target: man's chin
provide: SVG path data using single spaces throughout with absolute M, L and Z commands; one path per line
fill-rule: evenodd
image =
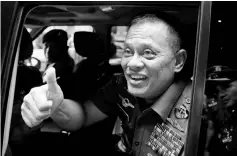
M 137 89 L 139 88 L 128 87 L 128 92 L 132 95 L 136 97 L 145 98 L 146 98 L 146 97 L 147 91 L 146 93 L 145 89 L 140 89 L 142 88 Z

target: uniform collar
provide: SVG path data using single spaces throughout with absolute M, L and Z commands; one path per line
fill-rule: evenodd
M 166 120 L 172 109 L 174 105 L 179 98 L 183 91 L 186 84 L 184 81 L 179 80 L 170 85 L 170 86 L 163 94 L 151 107 L 154 111 L 160 115 L 163 120 Z

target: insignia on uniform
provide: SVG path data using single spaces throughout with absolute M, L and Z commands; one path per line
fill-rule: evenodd
M 190 104 L 191 103 L 191 99 L 187 97 L 185 99 L 186 104 Z
M 182 149 L 184 145 L 184 142 L 182 142 L 181 137 L 164 123 L 160 124 L 157 124 L 154 128 L 153 132 L 151 134 L 148 142 L 147 143 L 148 146 L 151 147 L 152 150 L 159 155 L 166 156 L 178 156 Z
M 123 98 L 120 94 L 119 97 L 120 97 L 122 101 L 122 105 L 125 107 L 129 107 L 134 108 L 134 107 L 130 102 L 128 98 Z
M 174 110 L 175 116 L 177 119 L 187 119 L 189 115 L 189 112 L 187 108 L 183 103 L 179 108 L 175 108 Z
M 182 132 L 186 131 L 181 127 L 177 121 L 170 118 L 167 118 L 167 121 L 175 128 Z

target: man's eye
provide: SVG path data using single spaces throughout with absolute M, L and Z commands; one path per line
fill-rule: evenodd
M 132 56 L 132 53 L 130 49 L 125 49 L 124 51 L 124 55 L 125 57 Z
M 150 59 L 154 58 L 157 54 L 151 50 L 150 49 L 146 49 L 145 51 L 144 49 L 143 57 Z

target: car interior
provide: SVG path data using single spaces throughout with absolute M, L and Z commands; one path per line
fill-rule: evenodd
M 113 76 L 123 74 L 122 68 L 120 66 L 121 57 L 123 52 L 123 45 L 128 27 L 133 17 L 139 13 L 149 11 L 155 11 L 157 10 L 171 14 L 179 19 L 186 26 L 187 38 L 190 38 L 188 53 L 189 60 L 186 71 L 190 74 L 190 79 L 193 78 L 196 44 L 200 11 L 200 2 L 195 1 L 191 2 L 186 1 L 178 2 L 168 2 L 129 2 L 125 3 L 117 2 L 112 2 L 108 3 L 102 2 L 85 4 L 74 2 L 58 2 L 54 5 L 41 2 L 43 4 L 31 9 L 24 20 L 24 26 L 31 35 L 33 46 L 33 53 L 31 57 L 24 62 L 26 66 L 33 67 L 39 70 L 43 79 L 43 74 L 47 66 L 47 59 L 45 58 L 42 37 L 47 29 L 47 31 L 58 28 L 66 31 L 70 35 L 72 44 L 68 44 L 70 55 L 75 63 L 73 73 L 67 74 L 58 80 L 66 98 L 71 98 L 75 100 L 84 101 L 93 96 L 99 88 L 106 84 Z M 44 125 L 35 129 L 30 129 L 20 126 L 10 130 L 9 141 L 9 145 L 12 155 L 75 155 L 75 153 L 90 155 L 122 155 L 116 149 L 116 145 L 120 139 L 118 129 L 119 121 L 116 116 L 75 132 L 68 132 L 57 127 L 49 118 Z M 213 110 L 215 105 L 213 98 L 217 95 L 211 92 L 217 92 L 221 90 L 214 88 L 219 85 L 225 85 L 227 89 L 232 83 L 236 81 L 236 66 L 233 52 L 232 51 L 234 43 L 226 34 L 231 31 L 226 29 L 230 24 L 230 18 L 223 15 L 229 14 L 229 4 L 223 3 L 213 2 L 212 13 L 207 69 L 207 81 L 209 77 L 211 80 L 206 82 L 206 87 L 207 103 L 204 107 L 202 121 L 208 117 L 213 118 L 215 114 Z M 199 155 L 212 156 L 215 152 L 210 149 L 208 155 L 204 146 L 208 141 L 208 136 L 212 134 L 214 127 L 210 132 L 208 122 L 204 121 L 200 130 L 200 137 L 203 145 L 199 145 Z M 227 131 L 232 134 L 236 131 L 236 127 L 231 127 L 232 123 L 228 123 L 228 126 L 224 126 L 216 136 L 218 141 L 218 134 L 222 133 L 222 140 L 226 139 L 225 145 L 227 151 L 237 151 L 231 141 L 226 138 Z M 221 84 L 218 78 L 229 79 Z M 231 119 L 236 118 L 236 113 L 232 113 Z M 29 6 L 34 6 L 34 2 L 29 2 Z M 235 107 L 231 107 L 231 111 L 236 109 L 236 104 Z M 224 51 L 227 56 L 222 56 Z M 221 8 L 223 13 L 218 12 Z M 213 73 L 217 75 L 212 77 Z M 40 152 L 37 148 L 41 148 Z M 222 26 L 219 25 L 222 21 Z M 229 75 L 224 73 L 231 73 Z

